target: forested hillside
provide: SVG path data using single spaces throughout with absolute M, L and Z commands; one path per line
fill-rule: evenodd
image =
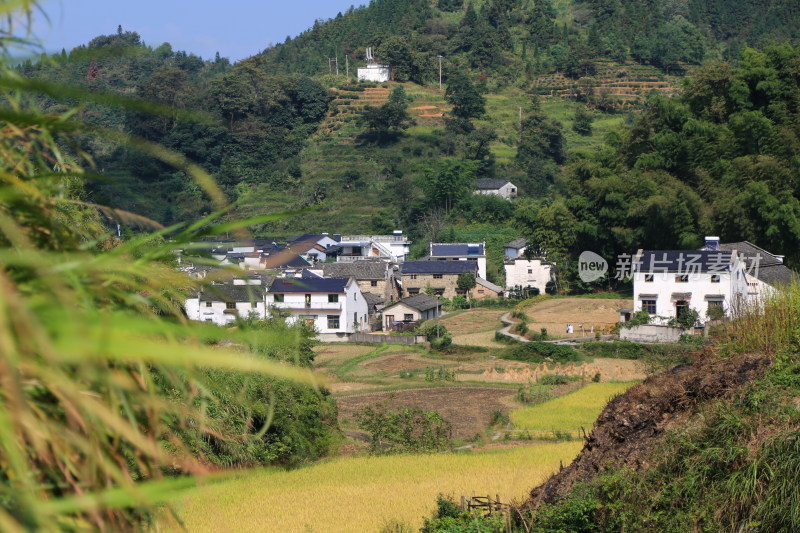
M 704 234 L 718 234 L 726 241 L 750 240 L 795 262 L 800 240 L 798 49 L 769 42 L 796 35 L 799 16 L 792 2 L 631 2 L 491 0 L 482 2 L 379 0 L 326 21 L 317 21 L 309 31 L 233 66 L 220 57 L 207 61 L 164 44 L 156 48 L 144 45 L 135 32 L 119 31 L 19 70 L 31 78 L 75 86 L 95 94 L 115 93 L 160 104 L 159 113 L 86 103 L 79 111 L 85 119 L 143 140 L 158 142 L 196 161 L 216 178 L 239 217 L 310 207 L 314 214 L 253 227 L 256 234 L 285 235 L 307 231 L 382 232 L 403 228 L 422 249 L 427 240 L 487 240 L 490 251 L 500 255 L 503 239 L 523 234 L 558 261 L 563 288 L 587 289 L 574 279 L 574 259 L 583 249 L 594 249 L 609 258 L 641 248 L 696 247 Z M 148 215 L 163 223 L 189 220 L 210 211 L 208 198 L 185 174 L 131 148 L 89 139 L 89 152 L 100 170 L 114 180 L 94 182 L 89 193 L 100 201 Z M 395 81 L 379 86 L 355 83 L 354 75 L 365 46 L 374 46 L 378 60 L 391 64 Z M 475 178 L 504 178 L 517 185 L 521 198 L 513 203 L 470 194 Z M 43 96 L 39 103 L 46 110 L 60 110 L 70 103 Z M 443 55 L 443 88 L 438 87 L 438 55 Z M 501 282 L 500 273 L 490 269 L 489 278 Z M 338 57 L 339 76 L 328 58 Z
M 297 156 L 307 138 L 327 111 L 329 97 L 324 87 L 309 78 L 300 76 L 270 76 L 246 64 L 234 66 L 218 55 L 213 61 L 205 61 L 195 55 L 174 51 L 167 42 L 154 49 L 142 43 L 138 34 L 119 28 L 116 34 L 99 36 L 88 44 L 34 64 L 28 62 L 19 69 L 24 76 L 57 84 L 81 88 L 94 94 L 113 93 L 160 104 L 158 112 L 140 112 L 138 107 L 84 103 L 79 117 L 95 124 L 160 144 L 184 155 L 212 174 L 230 199 L 237 198 L 236 185 L 250 183 L 264 183 L 277 188 L 287 187 L 301 178 Z M 162 223 L 192 220 L 211 212 L 209 201 L 197 185 L 183 173 L 129 147 L 87 136 L 85 144 L 99 169 L 113 180 L 91 184 L 91 193 L 100 201 L 122 209 L 143 213 Z M 68 99 L 46 96 L 38 102 L 44 111 L 59 111 L 76 102 Z

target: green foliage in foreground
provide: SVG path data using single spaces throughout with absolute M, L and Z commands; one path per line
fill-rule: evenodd
M 530 342 L 528 343 L 520 343 L 510 348 L 501 356 L 503 359 L 517 361 L 532 363 L 540 363 L 545 361 L 546 359 L 555 362 L 574 362 L 579 360 L 579 354 L 573 348 L 569 346 L 540 342 Z

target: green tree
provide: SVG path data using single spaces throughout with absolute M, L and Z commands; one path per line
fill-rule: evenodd
M 474 273 L 467 272 L 459 275 L 457 279 L 457 288 L 466 294 L 473 289 L 476 285 L 476 278 Z
M 573 130 L 580 135 L 586 136 L 591 135 L 592 131 L 593 114 L 583 106 L 580 106 L 576 109 L 573 121 Z
M 486 102 L 484 98 L 465 74 L 456 74 L 448 78 L 445 94 L 446 99 L 452 106 L 452 113 L 455 117 L 468 120 L 472 118 L 477 118 L 481 116 L 485 113 L 485 106 Z
M 435 206 L 442 207 L 448 214 L 458 199 L 470 194 L 476 176 L 477 164 L 472 161 L 465 161 L 452 158 L 443 158 L 436 167 L 432 167 L 425 170 L 425 180 L 423 184 L 423 189 L 429 201 Z

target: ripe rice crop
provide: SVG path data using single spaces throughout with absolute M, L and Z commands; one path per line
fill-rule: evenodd
M 410 525 L 415 530 L 422 526 L 422 518 L 433 511 L 437 493 L 451 494 L 458 500 L 461 495 L 499 495 L 502 501 L 520 499 L 558 469 L 559 462 L 570 463 L 582 447 L 580 442 L 560 442 L 473 453 L 342 458 L 293 471 L 255 470 L 198 488 L 175 504 L 189 532 L 219 531 L 256 532 L 375 532 L 392 519 Z M 159 530 L 179 531 L 177 524 Z
M 636 382 L 627 382 L 619 383 L 611 382 L 609 383 L 592 383 L 574 392 L 559 398 L 533 406 L 515 410 L 510 413 L 510 418 L 516 429 L 538 430 L 575 431 L 583 427 L 588 431 L 605 406 L 612 397 L 625 391 Z

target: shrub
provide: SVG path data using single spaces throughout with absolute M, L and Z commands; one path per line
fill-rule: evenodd
M 436 351 L 442 351 L 448 348 L 452 343 L 452 337 L 448 334 L 447 334 L 438 338 L 435 338 L 430 341 L 431 348 Z
M 378 403 L 373 407 L 366 407 L 355 414 L 358 427 L 370 434 L 370 452 L 377 454 L 400 453 L 430 453 L 450 449 L 451 424 L 435 411 L 425 411 L 417 407 L 394 411 L 390 410 L 393 398 L 387 401 Z
M 428 321 L 416 326 L 416 334 L 424 336 L 430 342 L 437 338 L 437 321 Z M 441 338 L 449 333 L 444 325 L 438 324 L 438 334 Z
M 538 383 L 542 385 L 562 385 L 567 384 L 575 380 L 570 377 L 565 375 L 555 374 L 548 374 L 539 379 Z

